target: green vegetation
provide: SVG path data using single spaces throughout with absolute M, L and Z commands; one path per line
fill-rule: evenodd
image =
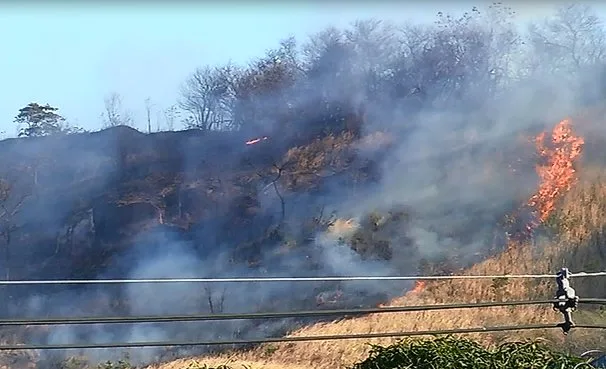
M 413 369 L 484 369 L 553 369 L 560 368 L 589 369 L 594 367 L 585 359 L 562 353 L 535 342 L 510 342 L 488 349 L 473 340 L 449 336 L 431 339 L 412 339 L 402 340 L 388 346 L 373 345 L 368 358 L 350 367 L 350 369 L 398 369 L 402 368 Z M 124 361 L 114 363 L 109 362 L 99 365 L 96 369 L 137 369 Z M 195 361 L 180 369 L 237 369 L 226 364 L 214 368 Z M 249 369 L 246 365 L 240 365 L 236 368 Z
M 470 368 L 477 369 L 488 368 L 492 369 L 573 368 L 594 368 L 583 359 L 557 352 L 534 342 L 514 342 L 502 344 L 493 349 L 487 349 L 474 341 L 450 337 L 445 338 L 418 340 L 406 340 L 386 347 L 374 346 L 368 358 L 352 367 L 352 369 L 387 369 L 404 368 L 427 369 L 457 369 Z

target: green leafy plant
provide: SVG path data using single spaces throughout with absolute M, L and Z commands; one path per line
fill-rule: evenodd
M 487 349 L 472 340 L 450 337 L 433 339 L 415 340 L 404 340 L 386 347 L 373 345 L 368 359 L 354 365 L 351 369 L 394 369 L 398 368 L 431 369 L 439 368 L 444 369 L 540 369 L 573 368 L 578 369 L 593 368 L 583 359 L 554 351 L 536 343 L 530 342 L 520 342 L 506 343 L 492 349 Z

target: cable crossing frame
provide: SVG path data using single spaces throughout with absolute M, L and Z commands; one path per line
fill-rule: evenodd
M 204 283 L 221 282 L 225 283 L 246 282 L 288 282 L 311 281 L 426 280 L 484 279 L 507 278 L 555 278 L 558 286 L 555 300 L 547 300 L 468 303 L 347 309 L 233 314 L 227 313 L 160 316 L 46 318 L 26 319 L 0 319 L 0 326 L 41 325 L 150 323 L 209 321 L 252 319 L 303 318 L 326 316 L 339 316 L 346 318 L 368 314 L 393 313 L 438 310 L 553 304 L 554 310 L 558 310 L 565 316 L 565 322 L 557 324 L 537 324 L 510 326 L 500 326 L 418 331 L 335 335 L 295 336 L 222 341 L 169 341 L 68 344 L 12 344 L 0 345 L 0 351 L 13 350 L 43 350 L 127 348 L 144 347 L 245 345 L 269 343 L 290 342 L 407 337 L 531 330 L 561 328 L 566 335 L 571 328 L 590 329 L 606 329 L 606 325 L 577 325 L 572 322 L 571 313 L 579 304 L 591 304 L 606 305 L 606 299 L 592 298 L 579 299 L 569 281 L 570 277 L 585 277 L 606 276 L 606 272 L 586 273 L 570 273 L 566 267 L 555 275 L 545 274 L 497 275 L 400 276 L 328 277 L 230 278 L 120 279 L 90 280 L 32 280 L 0 281 L 0 285 L 97 284 L 141 283 Z
M 456 280 L 503 279 L 539 279 L 556 278 L 555 274 L 505 274 L 503 275 L 448 275 L 418 276 L 336 276 L 314 277 L 245 277 L 223 278 L 162 278 L 140 279 L 84 279 L 62 280 L 0 280 L 0 285 L 68 285 L 91 284 L 135 284 L 140 283 L 149 284 L 172 283 L 240 283 L 287 282 L 324 282 L 347 281 L 407 281 Z M 582 277 L 591 277 L 606 276 L 606 271 L 598 272 L 584 272 L 570 273 L 569 277 L 577 278 Z

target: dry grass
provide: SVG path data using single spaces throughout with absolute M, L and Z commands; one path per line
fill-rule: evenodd
M 200 359 L 199 358 L 181 359 L 165 364 L 148 366 L 148 369 L 204 369 L 206 367 L 211 368 L 215 368 L 226 365 L 233 369 L 283 369 L 285 368 L 283 364 L 262 360 L 257 360 L 251 361 L 234 359 L 227 356 L 216 356 L 216 357 Z M 305 366 L 288 365 L 288 369 L 309 369 L 309 367 Z
M 560 203 L 559 211 L 549 220 L 561 230 L 556 240 L 540 247 L 529 245 L 515 245 L 502 254 L 471 267 L 465 273 L 474 275 L 520 273 L 551 273 L 566 265 L 573 271 L 593 271 L 605 269 L 606 248 L 602 246 L 606 224 L 606 176 L 604 172 L 589 169 L 581 180 Z M 473 310 L 419 312 L 403 314 L 375 314 L 359 318 L 312 325 L 295 332 L 292 336 L 320 335 L 442 329 L 496 325 L 505 325 L 561 322 L 561 316 L 547 307 L 517 307 Z M 376 339 L 372 340 L 353 340 L 263 345 L 247 352 L 236 352 L 229 356 L 209 358 L 197 358 L 201 364 L 225 363 L 227 358 L 233 360 L 235 368 L 247 363 L 255 368 L 274 368 L 293 369 L 306 368 L 327 369 L 341 368 L 364 358 L 368 353 L 368 343 L 389 344 L 394 339 Z M 408 294 L 392 301 L 390 305 L 401 305 L 526 299 L 531 298 L 551 298 L 556 291 L 553 281 L 512 280 L 502 283 L 495 281 L 462 281 L 429 282 L 420 294 Z M 605 347 L 606 339 L 598 332 L 575 330 L 566 339 L 559 330 L 547 332 L 467 335 L 487 344 L 498 343 L 508 339 L 541 338 L 554 345 L 571 349 Z M 606 290 L 605 279 L 591 278 L 573 280 L 573 285 L 581 296 L 592 297 L 603 297 Z M 574 316 L 577 322 L 605 320 L 599 312 L 579 312 Z M 162 369 L 173 369 L 177 366 L 162 366 Z M 182 362 L 180 368 L 188 367 Z

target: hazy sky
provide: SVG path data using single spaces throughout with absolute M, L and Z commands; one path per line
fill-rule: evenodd
M 289 6 L 268 2 L 227 2 L 222 6 L 202 2 L 198 5 L 185 2 L 124 2 L 130 5 L 119 5 L 115 2 L 108 2 L 104 5 L 83 5 L 79 2 L 48 1 L 47 5 L 34 1 L 22 1 L 20 5 L 11 5 L 8 1 L 0 2 L 0 43 L 2 55 L 0 59 L 0 131 L 6 131 L 4 136 L 15 136 L 16 129 L 13 119 L 20 108 L 33 101 L 58 107 L 61 114 L 75 124 L 91 130 L 99 127 L 104 97 L 113 92 L 121 93 L 126 108 L 133 112 L 136 127 L 146 127 L 143 117 L 145 98 L 150 97 L 157 112 L 176 102 L 180 85 L 197 66 L 227 62 L 244 63 L 278 44 L 279 40 L 291 35 L 300 39 L 329 25 L 344 26 L 356 19 L 372 17 L 389 20 L 403 20 L 432 21 L 437 11 L 454 12 L 469 10 L 472 5 L 481 5 L 485 2 L 425 2 L 421 5 L 372 2 L 367 6 L 338 2 L 328 5 L 295 3 Z M 529 5 L 511 4 L 524 17 L 546 14 L 550 6 L 546 4 Z

